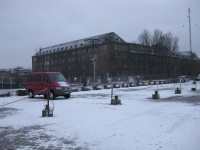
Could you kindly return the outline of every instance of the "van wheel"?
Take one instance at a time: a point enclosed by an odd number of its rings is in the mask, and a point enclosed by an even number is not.
[[[67,94],[63,96],[66,98],[70,98],[70,94]]]
[[[34,95],[31,89],[28,93],[29,97],[30,98],[34,98]]]
[[[49,99],[53,100],[54,98],[55,100],[55,95],[53,91],[50,91],[49,95]]]

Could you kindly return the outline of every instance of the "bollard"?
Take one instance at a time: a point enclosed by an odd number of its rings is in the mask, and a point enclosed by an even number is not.
[[[159,99],[160,97],[159,93],[157,92],[159,91],[155,91],[155,94],[152,94],[152,98],[155,99]]]
[[[53,110],[55,109],[50,108],[49,105],[49,97],[50,91],[48,88],[47,99],[47,105],[46,103],[45,107],[42,111],[42,117],[47,117],[45,116],[49,117],[53,117]]]
[[[42,117],[53,117],[53,110],[51,109],[49,109],[49,112],[47,109],[43,109],[42,112]]]
[[[193,91],[196,91],[196,79],[195,81],[194,79],[193,83],[195,86],[195,87],[190,89]]]
[[[176,91],[175,89],[175,94],[181,94],[181,90],[177,87]]]
[[[48,116],[48,111],[45,109],[43,109],[42,112],[42,117]]]
[[[192,91],[196,91],[196,88],[191,88]]]
[[[120,105],[121,104],[121,100],[117,98],[119,97],[116,95],[114,99],[111,99],[111,105]]]

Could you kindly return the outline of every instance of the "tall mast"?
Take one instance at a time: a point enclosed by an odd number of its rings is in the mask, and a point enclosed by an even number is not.
[[[190,48],[190,52],[192,52],[192,44],[191,31],[191,21],[190,12],[190,8],[188,8],[188,12],[189,24],[189,38]]]

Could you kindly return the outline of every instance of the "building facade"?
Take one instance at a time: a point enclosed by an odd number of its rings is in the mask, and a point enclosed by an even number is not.
[[[24,87],[25,83],[26,75],[26,73],[31,71],[30,69],[26,69],[21,67],[15,67],[17,68],[7,69],[0,69],[0,83],[1,89],[5,89],[20,88]]]
[[[195,75],[199,72],[200,64],[200,59],[194,54],[190,52],[186,52],[182,53],[178,52],[171,52],[166,48],[162,46],[146,46],[138,44],[130,43],[125,42],[123,39],[113,32],[104,34],[83,39],[52,46],[40,49],[32,58],[32,71],[58,71],[63,73],[67,79],[71,80],[75,78],[88,77],[94,80],[101,79],[101,81],[106,81],[110,77],[114,77],[119,78],[140,76],[144,79],[155,79],[170,78],[179,76],[183,74]]]

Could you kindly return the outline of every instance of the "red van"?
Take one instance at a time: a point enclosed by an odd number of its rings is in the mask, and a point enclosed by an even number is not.
[[[26,74],[26,83],[25,88],[26,86],[26,91],[28,94],[30,98],[34,98],[35,95],[44,95],[45,98],[47,98],[47,95],[49,89],[49,97],[50,99],[54,99],[58,96],[63,96],[66,98],[70,98],[71,91],[71,87],[70,86],[66,81],[65,77],[59,72],[31,72]]]

